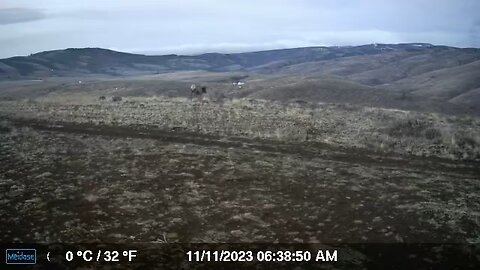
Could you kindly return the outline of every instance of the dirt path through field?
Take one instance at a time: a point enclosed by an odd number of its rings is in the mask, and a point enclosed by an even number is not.
[[[478,163],[384,154],[355,149],[343,149],[317,143],[282,143],[274,141],[219,137],[176,131],[167,131],[146,127],[114,127],[15,119],[0,131],[0,213],[2,217],[0,239],[7,240],[50,242],[102,241],[109,242],[290,242],[478,242],[480,233],[480,167]]]

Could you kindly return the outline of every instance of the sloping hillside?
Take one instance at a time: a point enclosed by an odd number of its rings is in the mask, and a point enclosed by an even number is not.
[[[452,103],[465,106],[471,109],[477,113],[480,114],[480,106],[478,106],[480,103],[480,88],[476,88],[458,96],[448,101]]]
[[[471,63],[451,68],[447,68],[421,74],[421,75],[409,77],[395,82],[393,84],[384,86],[390,89],[407,91],[414,96],[419,96],[433,98],[447,101],[465,94],[470,91],[480,87],[480,61],[476,61]],[[455,103],[462,103],[463,98],[457,98]]]
[[[250,97],[257,98],[283,101],[294,100],[302,100],[312,102],[328,102],[351,103],[372,103],[376,102],[380,103],[387,101],[388,97],[393,98],[393,96],[382,90],[341,79],[333,77],[323,77],[316,79],[303,79],[283,85],[262,89],[251,94]]]
[[[61,93],[78,93],[87,92],[99,95],[149,96],[153,95],[174,96],[189,96],[189,84],[194,83],[208,85],[209,93],[213,99],[246,97],[267,99],[287,102],[297,100],[316,102],[347,103],[392,108],[450,113],[480,113],[477,90],[480,86],[480,49],[466,49],[426,44],[373,44],[353,47],[314,47],[230,54],[211,53],[193,56],[166,55],[162,56],[150,56],[124,53],[96,48],[58,50],[39,53],[24,57],[16,57],[0,60],[0,99],[33,98]],[[233,87],[231,83],[239,80],[247,81],[242,88]]]
[[[312,76],[327,75],[335,75],[364,84],[373,86],[391,83],[401,79],[412,77],[436,70],[448,68],[455,68],[461,66],[480,60],[480,50],[476,49],[462,49],[447,47],[431,47],[419,51],[397,50],[386,51],[384,53],[372,55],[361,55],[324,60],[285,66],[280,68],[279,72],[286,74],[299,74]]]
[[[118,76],[148,74],[154,74],[184,70],[235,71],[241,70],[259,73],[275,73],[280,71],[309,73],[316,72],[328,74],[351,76],[355,74],[360,74],[350,78],[360,82],[372,85],[386,82],[377,78],[390,78],[384,75],[379,76],[378,72],[383,73],[388,71],[396,76],[388,81],[433,70],[471,62],[480,59],[480,49],[464,49],[424,44],[404,44],[394,45],[380,44],[349,47],[315,47],[277,50],[231,54],[225,54],[213,53],[191,56],[166,55],[160,56],[151,56],[123,53],[99,48],[69,49],[43,52],[24,57],[19,56],[0,60],[0,79],[16,79],[38,77],[90,75]],[[311,65],[301,66],[288,70],[291,66],[303,63],[312,63]],[[410,59],[404,65],[405,59]],[[403,75],[406,70],[409,74]]]

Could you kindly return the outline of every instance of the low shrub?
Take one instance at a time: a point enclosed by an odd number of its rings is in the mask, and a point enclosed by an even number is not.
[[[391,126],[387,128],[387,134],[390,136],[399,138],[400,137],[412,137],[419,138],[427,136],[424,132],[432,125],[427,122],[416,119],[406,119],[399,122],[394,122]],[[435,131],[432,131],[435,129],[431,129],[428,136],[437,136]]]

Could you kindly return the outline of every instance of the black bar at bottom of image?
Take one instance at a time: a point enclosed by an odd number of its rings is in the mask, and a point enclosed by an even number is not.
[[[5,260],[1,269],[12,267],[16,269],[21,266],[37,269],[73,269],[84,266],[88,269],[100,269],[104,268],[113,269],[480,269],[480,244],[322,244],[226,244],[156,243],[140,243],[106,244],[95,243],[63,244],[58,243],[52,244],[3,243],[1,245]]]

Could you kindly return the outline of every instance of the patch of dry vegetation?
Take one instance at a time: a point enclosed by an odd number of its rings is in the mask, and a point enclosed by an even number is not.
[[[421,156],[435,156],[453,159],[476,160],[480,159],[480,120],[473,117],[446,116],[438,114],[345,105],[325,104],[283,104],[264,100],[238,99],[229,100],[222,103],[210,102],[203,105],[185,98],[169,98],[153,96],[148,98],[128,97],[119,102],[111,102],[109,97],[104,100],[88,97],[64,100],[60,98],[44,99],[37,102],[1,102],[0,107],[0,114],[13,117],[41,119],[51,121],[85,123],[100,125],[127,126],[151,126],[167,130],[177,130],[225,136],[245,137],[293,142],[322,142],[346,148],[352,147],[372,149],[376,151],[391,152]]]
[[[207,145],[189,140],[183,141],[116,134],[103,126],[87,126],[104,132],[97,135],[65,129],[42,130],[35,127],[10,125],[7,120],[0,125],[10,130],[0,134],[0,240],[20,242],[107,242],[111,243],[132,242],[174,243],[179,242],[265,242],[308,243],[381,242],[396,243],[433,242],[444,243],[461,242],[478,243],[480,203],[476,170],[459,162],[432,164],[426,159],[403,159],[399,162],[368,155],[357,156],[358,151],[325,147],[310,149],[302,144],[240,139],[241,145],[223,144],[212,137]]]

